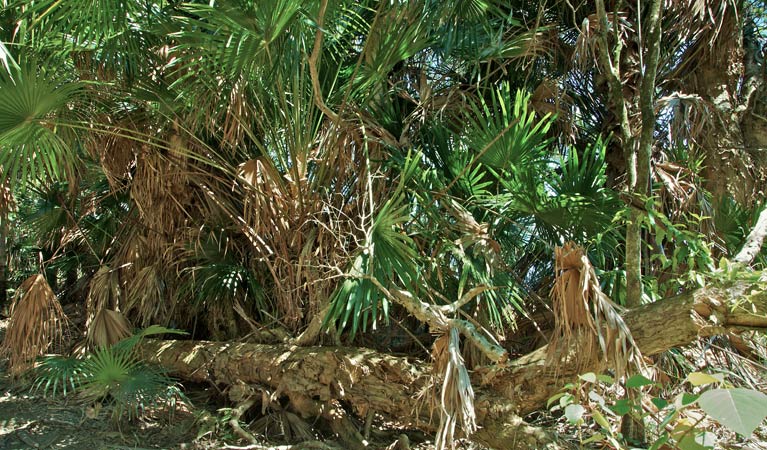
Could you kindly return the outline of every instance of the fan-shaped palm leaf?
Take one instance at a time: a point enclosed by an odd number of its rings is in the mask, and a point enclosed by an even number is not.
[[[0,165],[3,169],[1,176],[3,180],[8,179],[27,181],[31,178],[42,179],[50,178],[57,179],[73,171],[76,157],[74,150],[62,132],[67,130],[61,128],[67,117],[73,115],[71,109],[81,91],[82,85],[76,82],[56,81],[47,71],[35,69],[30,62],[9,74],[0,73]]]

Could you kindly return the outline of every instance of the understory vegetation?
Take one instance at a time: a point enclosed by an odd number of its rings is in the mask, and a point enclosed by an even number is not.
[[[450,0],[377,1],[217,0],[0,0],[0,305],[9,322],[1,348],[10,375],[42,395],[79,398],[96,415],[105,406],[117,425],[193,403],[184,393],[183,383],[213,384],[228,403],[218,416],[200,418],[200,439],[217,436],[258,449],[266,441],[302,448],[409,448],[409,432],[443,450],[463,439],[491,448],[717,448],[745,444],[766,447],[767,252],[761,246],[767,231],[767,4],[761,0],[540,1]]]

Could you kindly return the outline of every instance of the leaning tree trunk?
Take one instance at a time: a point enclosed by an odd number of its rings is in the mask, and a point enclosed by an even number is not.
[[[438,414],[430,404],[428,393],[436,390],[431,372],[431,365],[362,348],[314,347],[197,341],[146,341],[139,347],[144,357],[167,368],[176,375],[186,380],[231,385],[248,385],[252,389],[268,392],[272,398],[286,397],[295,413],[313,416],[326,405],[344,403],[362,418],[374,413],[405,426],[432,432],[437,428]],[[489,447],[500,449],[556,448],[556,444],[550,435],[525,423],[520,417],[545,406],[547,400],[584,367],[565,362],[555,368],[546,364],[546,348],[541,349],[509,363],[474,370],[472,382],[476,389],[475,407],[479,429],[470,439]],[[626,313],[625,320],[633,332],[636,343],[645,355],[652,355],[673,347],[687,344],[699,337],[750,329],[767,329],[767,292],[752,293],[759,286],[747,283],[737,283],[725,288],[706,288],[639,308]]]

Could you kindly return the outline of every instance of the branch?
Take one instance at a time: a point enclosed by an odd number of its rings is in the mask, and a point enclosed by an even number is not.
[[[767,234],[767,208],[764,208],[760,214],[756,224],[749,234],[743,247],[733,260],[735,262],[747,265],[750,265],[761,250],[764,239]]]
[[[308,60],[309,67],[315,103],[320,110],[325,114],[335,123],[338,119],[338,115],[327,106],[324,101],[322,95],[317,66],[322,47],[324,18],[328,3],[328,0],[322,0],[320,6],[317,21],[317,29],[315,35],[314,46]]]

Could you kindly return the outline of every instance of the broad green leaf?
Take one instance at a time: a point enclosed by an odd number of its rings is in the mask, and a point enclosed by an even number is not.
[[[561,407],[565,407],[568,405],[572,404],[574,400],[574,398],[572,394],[567,394],[559,399],[560,408]]]
[[[581,380],[591,383],[595,383],[597,381],[597,377],[593,372],[589,372],[578,376]]]
[[[654,382],[640,374],[636,374],[628,379],[626,382],[626,388],[638,388],[643,386],[650,385],[654,384]]]
[[[767,395],[754,390],[739,388],[733,389],[717,389],[706,391],[700,396],[698,403],[705,412],[723,425],[744,436],[749,437],[752,433],[767,416]]]
[[[547,408],[550,408],[552,404],[561,398],[569,394],[565,392],[561,392],[556,394],[549,398],[547,402]]]
[[[674,405],[678,408],[682,408],[688,406],[693,403],[697,401],[699,397],[699,395],[692,394],[687,392],[683,392],[675,397],[674,401]]]
[[[612,411],[617,415],[622,416],[628,413],[631,409],[631,403],[626,399],[620,399],[611,407]]]
[[[603,374],[599,375],[597,375],[597,379],[602,382],[606,384],[612,384],[615,382],[614,378],[609,375]]]
[[[675,427],[673,435],[677,442],[677,447],[682,450],[706,450],[713,449],[717,441],[716,436],[712,433],[693,428],[690,423],[682,423]]]
[[[660,410],[664,409],[669,404],[668,401],[662,398],[656,397],[651,400],[654,405]]]
[[[700,372],[692,372],[687,376],[686,381],[690,382],[694,386],[703,386],[721,381],[712,375]]]
[[[585,409],[582,405],[578,404],[570,404],[565,409],[564,414],[570,424],[575,424],[579,422],[582,418],[583,414],[585,413]]]

